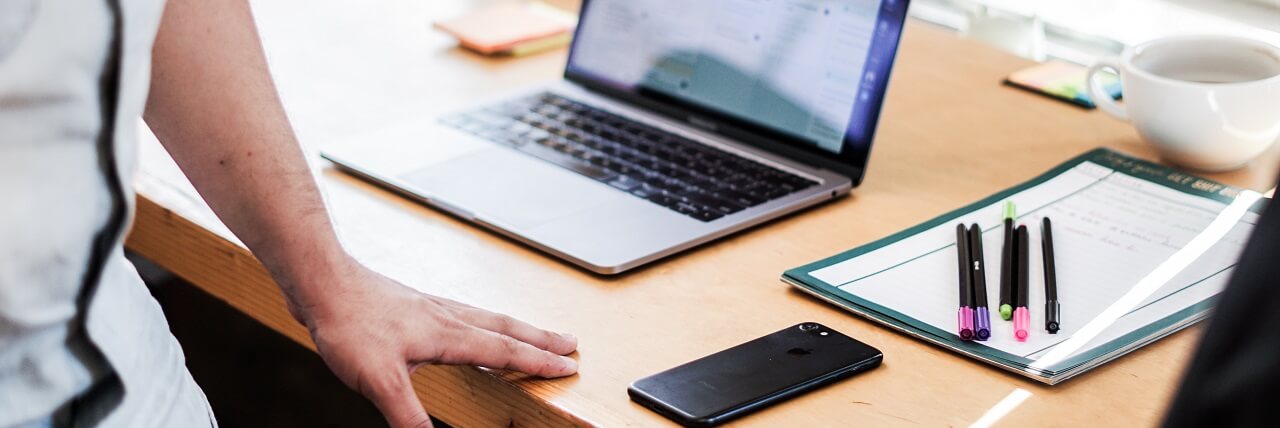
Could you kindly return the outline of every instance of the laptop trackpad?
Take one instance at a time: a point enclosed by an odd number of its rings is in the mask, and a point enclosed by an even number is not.
[[[512,150],[503,148],[488,148],[433,165],[404,175],[402,179],[432,199],[437,199],[455,207],[498,223],[503,227],[525,230],[609,201],[620,193],[566,170]]]

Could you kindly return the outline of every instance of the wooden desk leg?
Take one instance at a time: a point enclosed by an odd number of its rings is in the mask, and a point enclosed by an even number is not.
[[[149,259],[262,323],[314,351],[315,347],[305,328],[294,320],[286,308],[283,297],[265,269],[246,249],[209,231],[144,197],[139,195],[136,222],[126,241],[127,248]],[[429,366],[420,369],[411,377],[418,395],[432,415],[452,425],[463,427],[518,426],[591,426],[588,422],[533,396],[515,384],[493,373],[470,367]]]

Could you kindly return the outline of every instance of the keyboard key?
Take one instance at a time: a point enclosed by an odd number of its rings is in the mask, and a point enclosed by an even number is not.
[[[692,201],[701,205],[708,210],[717,212],[723,215],[733,214],[746,208],[744,206],[736,203],[711,196],[704,193],[698,193],[688,196]]]
[[[640,186],[632,189],[631,192],[632,194],[643,199],[648,199],[651,194],[654,190],[654,189],[643,187],[645,186]]]
[[[706,222],[710,222],[723,217],[724,214],[717,212],[709,210],[703,210],[691,215],[696,219]]]
[[[607,184],[624,191],[630,191],[640,186],[643,183],[624,175],[620,175]]]
[[[649,193],[648,200],[665,207],[674,208],[677,204],[680,201],[668,193],[661,191]]]
[[[695,205],[685,202],[675,202],[675,209],[679,212],[684,214],[691,215],[696,214],[702,212],[701,208]]]

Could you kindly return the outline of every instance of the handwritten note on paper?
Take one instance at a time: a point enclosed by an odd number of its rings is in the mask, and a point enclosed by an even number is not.
[[[992,319],[993,338],[980,344],[1034,360],[1069,337],[1130,290],[1132,286],[1193,239],[1227,206],[1221,202],[1196,196],[1115,171],[1092,162],[1085,162],[1009,198],[1018,204],[1018,222],[1027,225],[1032,239],[1029,271],[1032,336],[1024,343],[1014,340],[1011,322]],[[861,298],[946,331],[956,330],[955,314],[959,301],[956,279],[955,223],[977,223],[982,227],[990,308],[998,306],[1000,261],[1004,235],[1001,225],[1001,201],[963,215],[955,221],[934,227],[855,258],[813,271],[811,276]],[[1258,216],[1249,213],[1199,258],[1075,353],[1084,352],[1184,309],[1221,292]],[[1044,331],[1044,294],[1039,222],[1045,216],[1052,218],[1060,301],[1062,305],[1062,331],[1053,336]]]

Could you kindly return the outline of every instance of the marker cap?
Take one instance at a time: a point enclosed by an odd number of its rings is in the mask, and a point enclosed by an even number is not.
[[[1060,303],[1056,302],[1046,302],[1046,325],[1047,332],[1051,334],[1055,334],[1059,331],[1060,327],[1059,321],[1060,317]]]
[[[961,307],[958,312],[958,317],[959,335],[962,340],[972,340],[974,336],[974,330],[973,326],[974,316],[974,312],[972,308],[966,307]]]
[[[1025,342],[1029,335],[1029,322],[1030,322],[1028,309],[1024,307],[1019,307],[1014,311],[1013,318],[1015,333],[1015,338],[1020,342]]]
[[[1012,318],[1013,310],[1012,306],[1008,304],[1003,304],[999,307],[999,311],[1002,319],[1006,320],[1010,320]]]
[[[975,339],[981,341],[987,340],[990,336],[990,320],[988,308],[984,307],[980,307],[976,309],[975,326]]]

